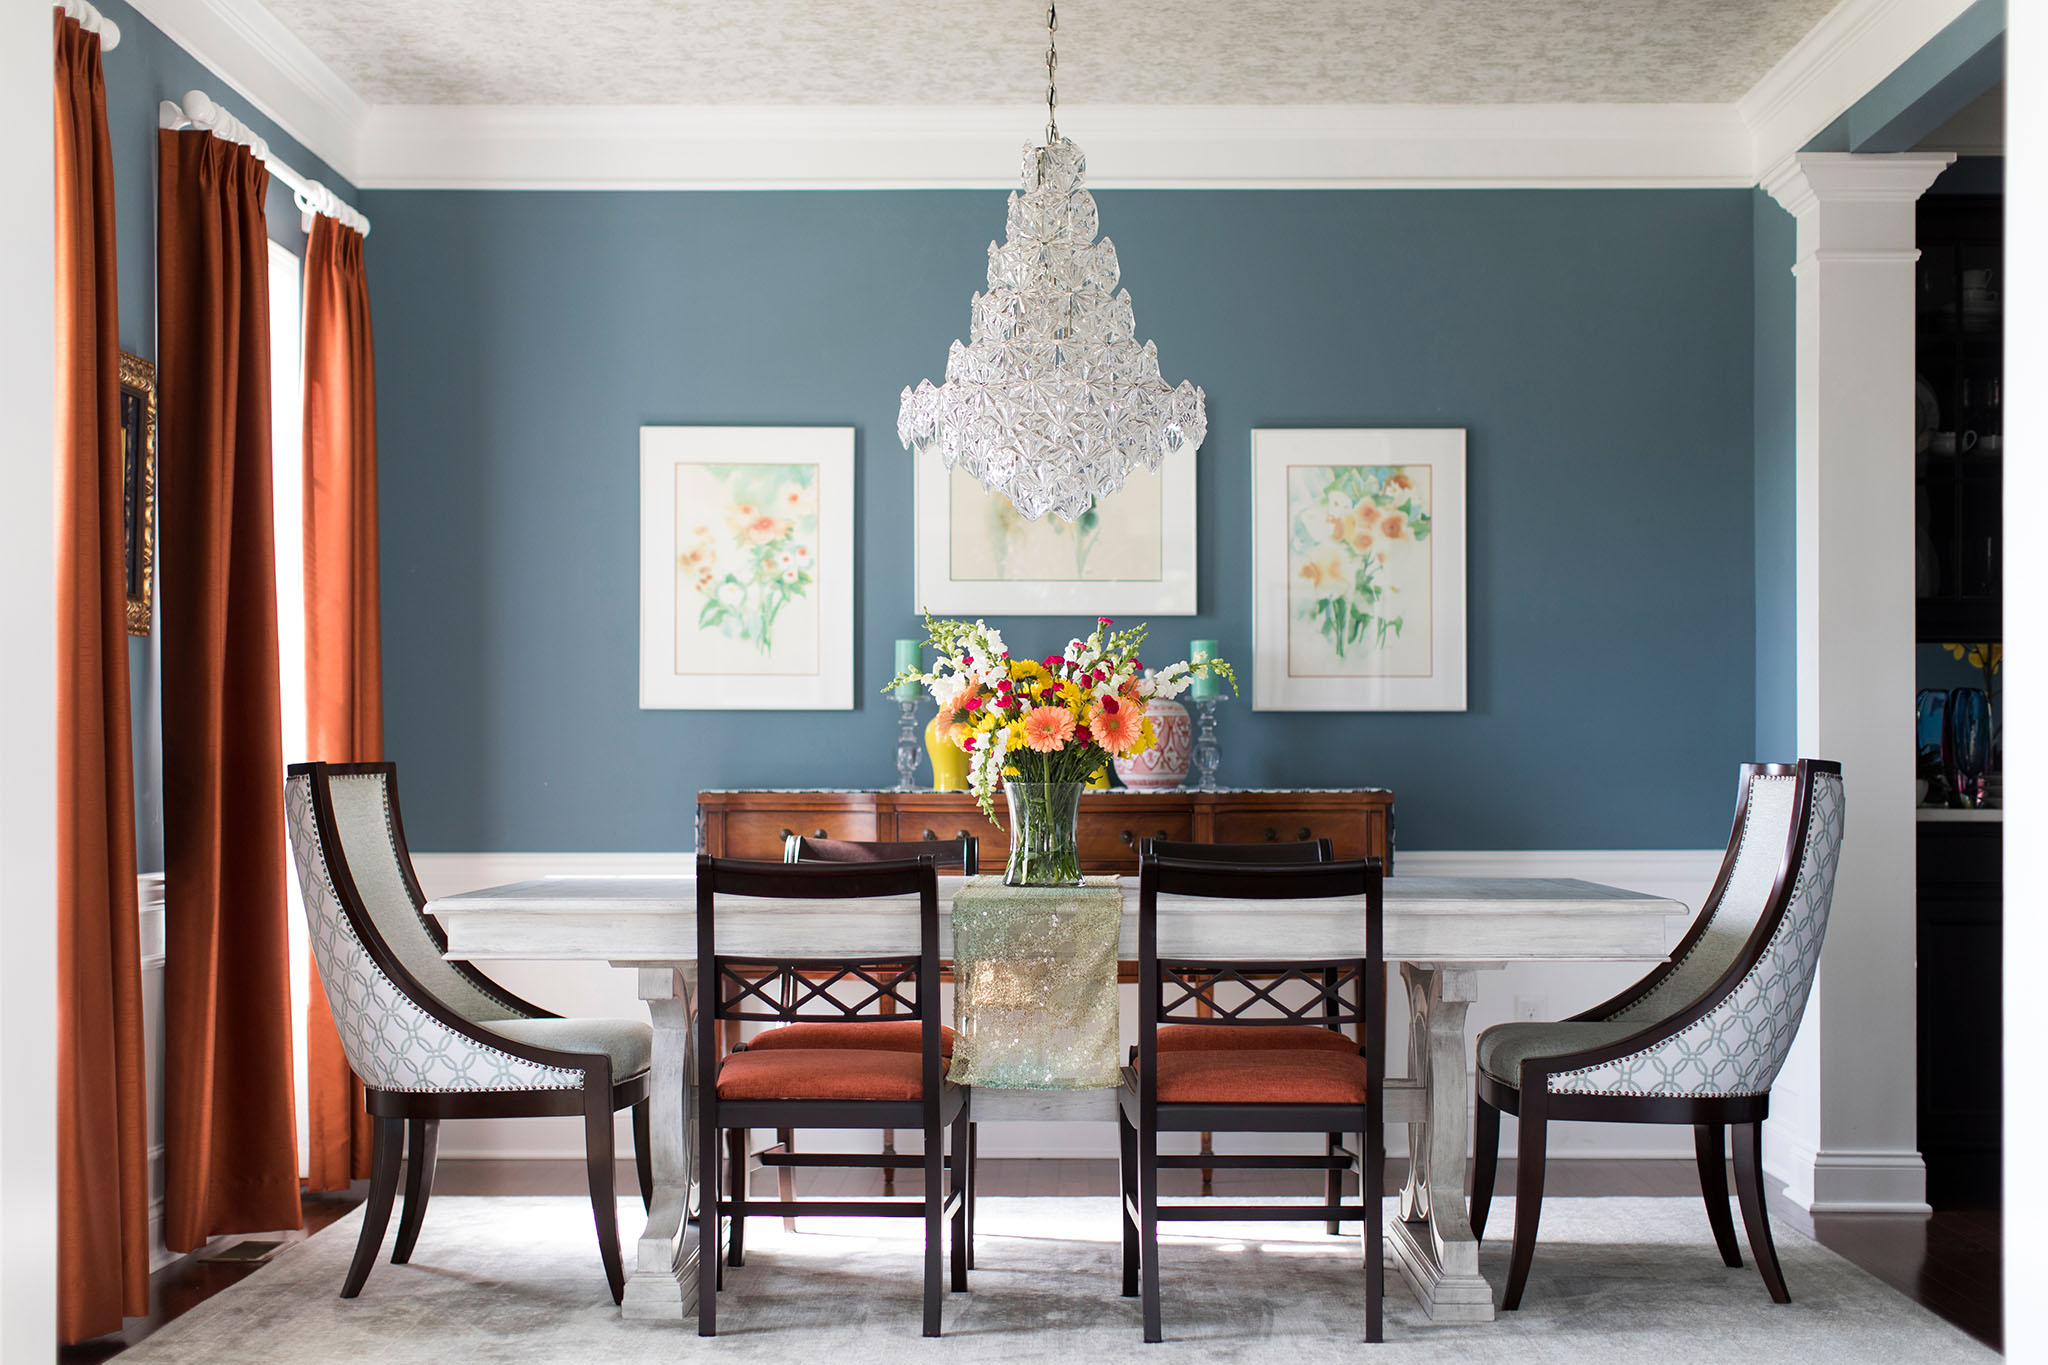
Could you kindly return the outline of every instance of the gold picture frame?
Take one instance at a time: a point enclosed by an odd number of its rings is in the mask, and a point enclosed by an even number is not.
[[[123,456],[122,482],[127,631],[134,635],[148,635],[152,628],[158,428],[156,371],[153,363],[123,351],[119,355],[120,416]]]

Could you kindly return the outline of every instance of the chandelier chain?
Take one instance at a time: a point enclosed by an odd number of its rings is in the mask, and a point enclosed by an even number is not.
[[[1048,3],[1047,15],[1048,47],[1046,66],[1048,87],[1046,100],[1048,112],[1047,144],[1058,141],[1056,83],[1057,54],[1056,49],[1057,13],[1056,3]]]

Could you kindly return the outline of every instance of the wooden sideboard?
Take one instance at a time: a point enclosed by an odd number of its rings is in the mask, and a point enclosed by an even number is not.
[[[1393,872],[1394,795],[1387,789],[1238,790],[1144,792],[1120,789],[1083,794],[1079,834],[1084,869],[1090,873],[1135,872],[1141,840],[1155,838],[1226,843],[1292,842],[1328,837],[1338,859],[1379,856]],[[779,861],[786,836],[883,841],[979,837],[983,870],[1000,872],[1008,851],[1008,835],[986,819],[967,792],[706,790],[698,793],[697,848],[711,855]]]

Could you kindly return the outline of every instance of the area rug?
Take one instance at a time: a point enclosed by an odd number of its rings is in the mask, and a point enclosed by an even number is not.
[[[605,1291],[586,1202],[563,1198],[436,1198],[410,1265],[379,1263],[358,1300],[337,1298],[359,1227],[359,1212],[303,1242],[122,1355],[124,1363],[363,1362],[367,1365],[451,1365],[455,1362],[801,1361],[837,1365],[874,1361],[1218,1361],[1559,1362],[1906,1362],[1998,1360],[1993,1352],[1836,1255],[1780,1224],[1775,1231],[1793,1304],[1772,1306],[1754,1269],[1722,1266],[1696,1199],[1552,1198],[1523,1308],[1484,1325],[1431,1323],[1390,1268],[1384,1346],[1364,1347],[1359,1237],[1328,1238],[1317,1225],[1181,1225],[1162,1250],[1164,1346],[1143,1346],[1137,1301],[1120,1298],[1120,1234],[1112,1198],[983,1198],[970,1293],[947,1295],[943,1339],[920,1337],[921,1224],[905,1220],[805,1220],[790,1234],[776,1217],[749,1220],[746,1266],[729,1271],[715,1339],[699,1339],[691,1323],[624,1322]],[[1497,1286],[1505,1279],[1505,1240],[1488,1240],[1481,1265]],[[628,1261],[641,1218],[637,1204],[621,1202]],[[1496,1235],[1508,1234],[1511,1209],[1498,1209]]]

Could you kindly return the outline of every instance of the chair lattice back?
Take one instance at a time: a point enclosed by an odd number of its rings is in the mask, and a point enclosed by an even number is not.
[[[1214,1025],[1279,1026],[1310,1023],[1325,1027],[1348,1028],[1364,1021],[1362,969],[1357,965],[1222,964],[1161,959],[1156,983],[1158,1022]],[[1230,1005],[1217,999],[1217,986],[1241,987],[1243,997]],[[1285,999],[1297,987],[1306,988],[1306,999]]]

